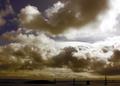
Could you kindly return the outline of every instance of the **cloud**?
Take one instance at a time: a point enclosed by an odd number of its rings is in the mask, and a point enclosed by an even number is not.
[[[74,26],[77,27],[78,25],[78,27],[83,25],[91,21],[93,21],[100,12],[102,10],[106,8],[107,1],[105,0],[98,1],[96,0],[89,0],[91,1],[83,0],[76,0],[72,1],[74,0],[68,0],[70,1],[66,2],[66,4],[64,8],[65,9],[62,9],[57,13],[53,16],[55,17],[50,18],[49,22],[50,20],[54,26],[62,28],[63,26],[63,28],[74,27]],[[101,5],[102,3],[102,7]]]
[[[81,28],[80,30],[78,26],[78,29],[71,27],[70,30],[68,30],[61,34],[60,35],[63,39],[67,39],[68,41],[72,40],[70,41],[78,41],[89,42],[93,42],[93,43],[97,41],[103,40],[109,37],[111,37],[119,35],[119,30],[120,18],[119,20],[120,14],[119,16],[120,12],[120,9],[118,3],[120,3],[120,1],[119,0],[111,1],[113,0],[108,0],[108,6],[109,8],[104,12],[97,16],[97,20],[94,22],[92,22],[82,27]]]
[[[31,29],[38,30],[38,28],[41,30],[45,30],[48,25],[41,14],[36,7],[29,5],[27,6],[21,10],[21,13],[19,15],[19,19],[21,23],[21,25],[27,28],[27,29]]]
[[[18,42],[16,43],[12,43],[8,45],[0,47],[0,63],[1,69],[35,69],[47,67],[58,68],[66,68],[66,67],[74,71],[75,72],[95,72],[100,74],[104,74],[106,70],[109,71],[108,74],[112,74],[112,75],[117,74],[119,73],[118,66],[119,68],[119,64],[120,44],[120,37],[118,36],[111,38],[109,38],[103,41],[100,41],[95,43],[91,43],[77,42],[79,43],[71,42],[72,43],[66,42],[58,42],[54,40],[49,38],[48,36],[43,33],[40,33],[40,32],[35,35],[33,33],[29,34],[27,34],[28,30],[25,34],[21,33],[17,35],[16,36]],[[115,71],[116,71],[116,73],[112,72]]]
[[[43,33],[40,33],[36,36],[33,34],[28,35],[24,34],[19,34],[17,38],[20,43],[23,44],[30,46],[35,46],[39,48],[39,52],[41,52],[41,56],[45,59],[49,59],[48,58],[58,54],[59,53],[59,49],[61,48],[58,47],[56,42],[48,37]]]
[[[36,52],[36,50],[38,50],[36,47],[32,46],[31,47],[26,45],[27,46],[23,45],[22,45],[18,43],[13,43],[15,44],[11,44],[7,46],[3,47],[1,47],[0,52],[0,58],[1,56],[0,61],[1,70],[8,69],[30,69],[39,68],[37,67],[41,68],[43,63],[42,64],[43,60],[40,54],[41,53]]]
[[[89,57],[86,59],[82,58],[82,56],[79,60],[78,57],[73,56],[73,52],[74,53],[78,51],[73,47],[65,47],[59,54],[53,57],[51,62],[50,65],[52,67],[60,67],[60,68],[64,67],[62,68],[66,67],[71,69],[75,72],[79,72],[86,71],[88,68],[89,63],[90,65],[90,61]]]
[[[0,38],[1,39],[8,41],[16,42],[15,41],[17,42],[17,38],[16,37],[19,33],[19,31],[10,31],[12,32],[7,32],[1,35]]]
[[[21,16],[22,14],[24,19],[25,17],[25,21],[23,22],[31,22],[34,18],[36,16],[41,15],[41,14],[36,7],[28,5],[29,6],[27,6],[23,9],[21,11]]]
[[[53,7],[46,9],[45,12],[46,15],[44,15],[48,18],[55,16],[53,15],[59,12],[59,9],[60,11],[63,7],[64,9],[65,4],[59,1],[57,3],[53,4]]]
[[[65,42],[61,43],[62,45],[60,46],[64,46],[63,45],[67,47],[67,46],[74,46],[72,47],[74,51],[69,52],[69,54],[68,54],[64,51],[60,53],[60,54],[56,56],[57,57],[52,59],[55,60],[55,62],[59,61],[63,61],[59,63],[62,63],[54,66],[66,66],[76,72],[85,71],[95,72],[101,74],[105,74],[106,70],[108,75],[115,75],[119,74],[119,58],[118,60],[120,52],[119,49],[120,51],[120,40],[119,42],[120,37],[118,36],[115,37],[106,39],[107,40],[96,42],[97,43],[92,43],[76,42],[71,43],[69,42]],[[69,47],[65,50],[68,51],[69,51],[69,48],[72,49]],[[68,59],[66,58],[69,57]],[[72,57],[72,61],[71,59]],[[68,56],[69,55],[71,56]],[[88,63],[90,64],[87,64]],[[114,72],[115,71],[117,72]]]
[[[70,28],[71,27],[80,27],[89,23],[90,22],[95,20],[98,14],[102,12],[107,6],[107,0],[99,0],[101,1],[95,0],[89,0],[91,1],[83,0],[68,0],[70,1],[61,2],[59,1],[52,6],[54,7],[51,7],[47,9],[46,8],[45,15],[47,16],[43,17],[45,16],[38,14],[40,15],[32,14],[27,14],[23,11],[21,11],[20,18],[21,21],[23,26],[27,27],[28,29],[32,29],[43,30],[47,31],[51,33],[58,34],[64,32],[65,30]],[[35,7],[31,6],[28,6],[28,7],[21,9],[24,10],[29,10],[28,8],[32,8],[31,10],[36,10],[38,13],[38,11]],[[32,21],[27,20],[28,16],[29,17],[32,16]]]
[[[120,74],[119,65],[120,67],[120,50],[116,49],[113,51],[113,55],[112,56],[109,60],[109,65],[105,68],[107,69],[105,69],[107,73],[111,75],[115,75]]]
[[[5,16],[4,12],[1,12],[0,10],[0,26],[3,26],[6,22],[6,20],[2,17]]]
[[[6,25],[6,21],[5,17],[10,15],[14,14],[14,12],[11,5],[9,1],[1,1],[0,4],[1,2],[0,13],[0,27],[4,25],[5,23]],[[6,5],[6,3],[7,3],[7,4]]]
[[[99,0],[101,1],[95,0],[67,0],[69,1],[61,2],[59,1],[45,11],[46,15],[44,17],[41,11],[40,13],[36,7],[29,5],[24,8],[21,10],[21,14],[19,16],[21,23],[25,27],[26,32],[19,32],[15,34],[9,33],[4,34],[3,37],[4,38],[8,40],[15,40],[16,42],[17,43],[12,43],[8,45],[2,46],[0,46],[0,68],[3,69],[34,69],[47,67],[60,68],[66,68],[66,67],[74,71],[75,72],[95,72],[100,74],[104,74],[106,70],[110,75],[119,74],[119,67],[120,41],[120,37],[116,36],[112,37],[114,35],[103,34],[104,33],[108,32],[109,34],[109,26],[107,30],[102,29],[107,25],[103,25],[104,21],[108,24],[109,18],[112,23],[112,19],[116,19],[118,13],[117,13],[113,15],[117,15],[113,17],[112,11],[108,11],[108,15],[110,12],[110,16],[108,16],[107,21],[103,19],[103,20],[99,19],[98,24],[102,22],[100,29],[97,23],[94,24],[88,23],[98,18],[99,13],[101,12],[106,8],[107,4],[107,0]],[[106,39],[92,43],[84,42],[66,41],[67,42],[61,41],[56,41],[49,36],[49,35],[41,31],[51,32],[50,33],[58,34],[65,31],[67,29],[77,29],[76,27],[78,27],[78,29],[83,25],[87,25],[85,27],[81,27],[85,30],[80,29],[80,33],[76,30],[74,34],[74,32],[67,35],[68,39],[74,39],[75,35],[77,37],[95,37],[95,40],[99,38],[98,34],[102,34],[102,38],[106,37],[106,35],[107,35],[107,39]],[[31,31],[38,30],[35,34]],[[114,28],[115,24],[111,25],[112,27],[113,25],[112,32]],[[112,9],[116,12],[117,8]],[[94,28],[97,28],[101,30],[97,30]],[[77,31],[79,33],[76,35]],[[29,29],[31,30],[26,30]]]
[[[0,63],[1,69],[29,69],[40,68],[45,66],[45,64],[46,60],[59,53],[59,51],[55,45],[54,40],[50,39],[43,33],[39,33],[39,35],[37,35],[37,36],[31,33],[30,33],[29,32],[31,31],[28,31],[24,33],[20,32],[19,34],[19,30],[17,34],[16,32],[16,35],[11,33],[7,33],[2,37],[7,38],[10,40],[9,38],[14,38],[15,42],[16,41],[15,43],[11,43],[7,45],[3,46],[0,46]],[[28,33],[29,33],[28,35],[27,33]]]
[[[45,30],[49,32],[51,32],[51,28],[54,34],[54,30],[56,34],[57,32],[60,33],[62,31],[66,31],[63,33],[58,35],[62,36],[61,37],[61,40],[72,41],[77,41],[90,42],[94,42],[98,41],[103,40],[108,37],[113,37],[111,36],[119,35],[119,8],[117,3],[119,3],[119,1],[117,0],[113,2],[113,1],[111,0],[107,1],[107,3],[109,5],[109,9],[108,9],[104,12],[102,13],[97,16],[96,17],[97,20],[95,22],[91,22],[91,23],[84,25],[86,26],[75,28],[76,27],[66,28],[70,30],[58,29],[60,30],[56,29],[53,29],[50,24],[53,24],[53,27],[56,22],[55,23],[50,23],[50,21],[52,22],[53,20],[53,17],[55,17],[55,15],[57,15],[62,10],[68,6],[68,2],[69,2],[71,1],[65,2],[67,3],[62,2],[55,3],[52,7],[46,10],[48,12],[45,12],[46,16],[48,14],[52,16],[54,16],[52,17],[47,17],[49,18],[45,21],[47,21],[47,25],[45,22],[43,28],[40,28],[40,30]],[[40,24],[38,24],[38,26],[35,24],[34,28],[35,26],[38,30]],[[55,7],[58,6],[59,10],[57,10],[56,12]],[[46,26],[49,29],[45,29]],[[115,23],[111,23],[114,21],[115,21]],[[33,25],[31,24],[29,25],[27,26],[29,26]],[[109,26],[105,26],[109,24],[110,24]],[[63,3],[64,3],[64,7],[63,8]],[[53,9],[53,13],[51,13],[52,11]],[[49,9],[50,11],[50,12],[48,11]],[[55,14],[54,12],[55,9]],[[59,20],[58,18],[57,21]]]
[[[2,18],[0,16],[0,26],[3,26],[4,25],[6,21]]]

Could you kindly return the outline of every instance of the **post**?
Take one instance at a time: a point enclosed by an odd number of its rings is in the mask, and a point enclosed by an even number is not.
[[[77,80],[73,79],[73,86],[75,86],[75,81]]]
[[[86,81],[86,85],[90,85],[90,81],[88,81],[90,80]]]
[[[104,82],[105,80],[104,85],[107,86],[107,75],[105,70],[105,78]]]

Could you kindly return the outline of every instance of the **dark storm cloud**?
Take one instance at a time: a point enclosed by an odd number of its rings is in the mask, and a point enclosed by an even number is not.
[[[70,0],[64,8],[65,9],[62,9],[51,18],[49,20],[51,24],[54,28],[59,28],[61,29],[56,29],[55,33],[56,32],[58,31],[59,32],[69,27],[77,27],[82,26],[90,22],[91,21],[93,21],[100,12],[106,8],[107,1],[105,0]]]
[[[88,23],[93,21],[97,16],[100,12],[104,11],[107,7],[107,0],[69,0],[67,1],[66,1],[61,2],[65,4],[65,6],[58,10],[58,12],[52,14],[52,16],[47,18],[48,19],[43,18],[43,19],[35,17],[36,18],[32,21],[28,23],[24,23],[23,25],[29,28],[35,29],[46,30],[52,33],[57,34],[62,32],[70,27],[80,27]],[[52,8],[48,8],[48,9],[52,9],[53,8],[55,9],[55,4],[54,5]]]

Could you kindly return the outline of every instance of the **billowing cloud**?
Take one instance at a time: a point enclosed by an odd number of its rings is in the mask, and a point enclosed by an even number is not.
[[[47,16],[43,17],[42,15],[38,14],[39,15],[33,14],[26,14],[27,10],[30,10],[29,8],[32,8],[30,12],[34,12],[35,11],[31,11],[33,10],[37,10],[35,12],[38,11],[35,7],[31,6],[27,6],[27,7],[22,9],[20,19],[23,25],[24,26],[30,29],[45,30],[50,32],[56,34],[60,33],[64,31],[70,27],[80,27],[87,24],[88,23],[95,20],[98,14],[104,10],[106,9],[107,5],[107,0],[99,0],[101,1],[95,0],[67,0],[69,1],[65,1],[61,2],[59,1],[52,6],[54,7],[49,8],[45,11],[45,15]],[[34,18],[31,20],[26,20],[29,16],[30,19],[30,17]],[[26,10],[26,12],[25,12],[22,10]]]
[[[103,41],[101,41],[94,43],[75,42],[65,42],[61,43],[62,48],[63,46],[67,48],[63,48],[63,51],[57,55],[58,56],[53,57],[53,61],[52,66],[59,67],[67,67],[72,69],[73,71],[78,72],[85,71],[96,72],[100,74],[105,74],[106,71],[108,71],[107,73],[112,75],[119,74],[119,61],[116,61],[119,56],[120,44],[120,40],[119,42],[120,37],[112,37],[114,38],[109,38]],[[72,47],[66,47],[68,46],[74,46]],[[58,61],[60,61],[59,65],[58,63],[57,65]],[[116,73],[113,72],[116,71]]]
[[[78,26],[78,29],[71,27],[70,30],[65,31],[64,33],[60,34],[63,39],[65,39],[65,38],[69,40],[76,41],[90,42],[94,42],[106,39],[106,38],[115,36],[120,34],[119,31],[120,17],[119,13],[120,15],[120,8],[118,4],[119,2],[120,4],[120,1],[118,0],[112,1],[114,0],[108,0],[109,9],[108,9],[104,12],[98,16],[97,15],[97,20],[94,22],[92,22],[82,27],[81,28],[80,30]]]
[[[33,18],[39,15],[40,17],[41,14],[36,7],[28,5],[29,6],[27,6],[23,9],[21,11],[22,18],[25,20],[22,22],[31,22],[31,21],[35,19]]]
[[[113,54],[111,58],[109,60],[110,63],[109,64],[106,68],[105,70],[108,74],[113,75],[115,75],[120,74],[120,67],[119,69],[120,63],[120,50],[116,49],[113,51]]]
[[[45,12],[46,15],[44,15],[48,18],[55,16],[53,15],[59,12],[59,9],[60,11],[63,7],[64,9],[65,4],[59,1],[57,3],[53,4],[53,7],[46,9]]]
[[[32,47],[28,46],[22,45],[18,43],[14,44],[11,44],[6,47],[1,47],[0,52],[0,58],[1,56],[0,61],[1,70],[2,69],[33,69],[39,67],[39,69],[42,65],[43,59],[41,57],[40,53],[36,52],[38,49],[36,47],[30,46]],[[7,55],[6,53],[7,51]]]
[[[77,27],[78,25],[78,27],[83,25],[91,21],[93,21],[100,12],[101,11],[106,8],[107,2],[106,0],[96,1],[98,0],[89,0],[91,1],[85,0],[69,0],[69,1],[64,4],[66,4],[63,10],[62,8],[58,13],[54,14],[54,17],[51,17],[49,20],[55,27],[62,28],[75,27],[73,26]],[[102,7],[101,5],[102,3]]]
[[[46,36],[44,34],[38,35],[40,36],[36,36],[33,34],[21,34],[23,33],[16,35],[17,40],[16,40],[17,42],[16,43],[12,43],[8,45],[2,46],[0,46],[0,63],[1,69],[31,69],[44,67],[46,64],[46,60],[50,58],[58,53],[59,53],[59,49],[58,51],[54,44],[54,41],[50,39]],[[49,44],[50,43],[52,44]]]
[[[107,3],[108,0],[71,0],[63,1],[61,0],[56,3],[51,7],[47,9],[46,8],[45,14],[40,12],[39,11],[36,7],[29,5],[24,8],[21,10],[21,14],[19,16],[21,23],[25,28],[20,29],[20,31],[16,32],[12,32],[3,34],[1,38],[3,38],[9,41],[9,40],[16,41],[14,42],[4,46],[0,46],[0,68],[1,70],[6,69],[13,69],[17,70],[28,69],[39,69],[47,67],[50,68],[61,68],[70,69],[74,72],[93,72],[101,74],[105,74],[107,71],[107,74],[112,75],[120,74],[120,36],[116,35],[116,32],[120,33],[118,31],[119,27],[115,25],[119,23],[119,22],[115,19],[119,17],[118,14],[120,13],[118,7],[119,0],[114,0],[117,2],[115,2],[111,0]],[[50,38],[51,34],[45,32],[48,32],[56,34],[57,34],[65,31],[67,29],[71,29],[71,32],[68,32],[68,34],[63,33],[56,36],[63,36],[67,38],[67,41],[53,40],[56,35],[52,35]],[[86,41],[85,37],[89,40],[94,39],[99,41],[92,43],[88,42],[74,41],[75,37],[81,37],[82,39]],[[105,16],[104,13],[99,15],[99,13],[105,10],[107,6],[108,3],[112,7],[108,8]],[[0,21],[2,26],[4,23],[2,17]],[[97,18],[97,22],[91,22],[95,20],[96,20]],[[101,39],[102,37],[102,41],[98,40]],[[114,21],[116,23],[111,23]],[[81,28],[79,31],[78,31],[79,28]],[[78,30],[75,30],[72,29],[76,29]],[[105,25],[110,25],[108,26]],[[23,32],[21,31],[24,30]],[[37,31],[34,30],[39,30]]]
[[[40,26],[42,26],[38,28],[45,29],[43,28],[46,24],[45,21],[41,14],[36,7],[29,5],[27,6],[23,9],[21,10],[21,14],[19,15],[20,19],[22,25],[25,25],[25,27],[33,29],[37,29],[39,25]]]
[[[21,34],[19,34],[17,38],[20,43],[24,45],[33,46],[37,46],[35,47],[39,48],[39,52],[41,52],[41,56],[45,59],[49,59],[48,58],[58,54],[59,52],[60,47],[58,47],[56,42],[48,37],[43,33],[38,33],[40,34],[36,36],[32,34],[30,35],[23,34],[25,35]]]
[[[10,69],[8,68],[15,69],[32,69],[48,67],[57,68],[68,68],[74,71],[75,72],[84,72],[82,71],[91,72],[96,72],[100,74],[104,74],[106,70],[109,71],[109,74],[116,74],[112,71],[117,71],[117,74],[119,73],[118,67],[119,67],[120,41],[120,37],[117,36],[117,37],[110,38],[103,41],[98,42],[91,44],[92,43],[77,42],[79,43],[71,42],[72,43],[66,42],[58,42],[51,39],[43,33],[38,33],[37,35],[31,34],[25,34],[19,33],[21,34],[16,35],[16,37],[19,43],[12,43],[8,45],[0,47],[0,63],[1,69]],[[7,55],[6,53],[7,51]]]

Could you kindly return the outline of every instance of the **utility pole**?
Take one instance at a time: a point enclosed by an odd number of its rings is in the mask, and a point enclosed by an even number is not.
[[[104,85],[107,86],[107,75],[105,70],[105,80]]]

